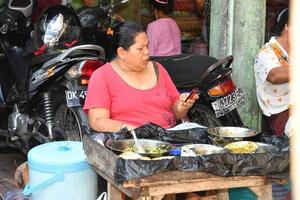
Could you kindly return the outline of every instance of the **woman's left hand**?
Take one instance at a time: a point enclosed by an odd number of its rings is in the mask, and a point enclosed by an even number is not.
[[[189,93],[184,93],[180,94],[180,97],[175,106],[174,104],[173,111],[175,115],[178,120],[183,118],[186,117],[187,114],[189,110],[193,105],[198,98],[199,100],[199,96],[200,95],[196,94],[191,98],[186,101],[186,100],[189,95]]]
[[[179,110],[189,110],[193,105],[198,98],[199,100],[199,95],[197,94],[193,95],[193,97],[189,98],[186,102],[187,97],[191,94],[189,93],[184,93],[180,94],[180,100],[178,106]]]

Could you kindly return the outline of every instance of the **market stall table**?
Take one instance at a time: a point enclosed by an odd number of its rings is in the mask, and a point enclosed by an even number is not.
[[[170,171],[162,172],[149,176],[131,180],[127,180],[120,184],[119,185],[115,183],[114,176],[115,163],[118,156],[86,135],[83,140],[84,148],[85,154],[86,152],[88,162],[92,165],[95,171],[108,182],[108,200],[115,200],[124,199],[122,192],[135,199],[143,199],[148,200],[153,199],[158,200],[164,197],[170,200],[175,198],[175,193],[183,193],[199,191],[205,191],[206,195],[200,198],[203,199],[210,200],[215,199],[224,200],[229,199],[228,194],[228,188],[249,187],[257,196],[259,200],[272,200],[272,190],[270,181],[266,177],[260,176],[240,176],[222,177],[198,171]]]

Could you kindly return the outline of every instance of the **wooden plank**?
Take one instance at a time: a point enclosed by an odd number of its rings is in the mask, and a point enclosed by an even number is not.
[[[176,194],[167,194],[169,195],[165,195],[165,200],[176,200]]]
[[[236,180],[232,179],[226,180],[203,180],[196,182],[191,182],[189,183],[185,182],[181,182],[169,184],[161,185],[154,185],[147,187],[143,187],[144,189],[142,192],[143,195],[153,196],[165,194],[166,194],[193,192],[199,191],[216,190],[241,187],[256,187],[265,185],[266,183],[264,178],[258,179],[252,179],[248,178],[250,179],[245,179],[241,180],[237,179]]]
[[[218,190],[217,195],[217,199],[220,200],[229,200],[229,197],[228,190],[226,189],[222,190]]]
[[[118,189],[113,185],[109,183],[108,182],[107,188],[108,192],[107,190],[108,198],[110,200],[123,200],[121,191]]]
[[[267,185],[256,187],[258,186],[253,186],[249,188],[257,195],[258,200],[272,200],[272,188],[271,184],[267,184]]]
[[[239,182],[251,186],[256,186],[252,184],[264,185],[267,181],[265,177],[261,176],[242,176],[226,177],[222,177],[210,174],[203,172],[193,172],[173,171],[165,172],[145,177],[141,177],[140,179],[126,181],[122,184],[124,188],[133,187],[149,187],[161,185],[168,184],[199,183],[198,184],[202,183],[206,183],[208,181],[214,184],[217,182],[223,184],[228,184],[228,182],[233,183],[239,187],[244,187],[242,186],[238,186]],[[248,180],[249,184],[246,184]]]
[[[135,199],[137,200],[162,200],[164,197],[164,195],[159,195],[161,196],[142,196]]]

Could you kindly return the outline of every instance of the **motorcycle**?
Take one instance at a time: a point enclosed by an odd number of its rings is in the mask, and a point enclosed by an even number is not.
[[[231,77],[231,70],[230,65],[233,60],[232,55],[219,61],[214,58],[206,56],[187,54],[183,55],[161,57],[152,57],[151,59],[160,63],[166,68],[178,90],[182,92],[189,92],[196,88],[201,89],[200,98],[192,108],[188,114],[189,120],[203,125],[208,127],[223,126],[243,126],[243,123],[236,108],[242,105],[244,101],[243,91],[239,88],[236,87]],[[77,10],[77,13],[81,22],[85,27],[86,41],[94,43],[96,41],[104,47],[108,60],[113,56],[110,48],[111,41],[109,36],[102,29],[97,26],[98,20],[106,20],[106,23],[101,24],[105,27],[109,26],[113,24],[112,20],[113,18],[114,8],[127,2],[126,0],[121,0],[116,2],[113,6],[107,5],[92,7],[85,6]]]
[[[31,40],[30,35],[24,38],[24,33],[31,32],[29,20],[32,9],[32,1],[25,1],[30,4],[20,6],[15,0],[10,0],[8,6],[0,11],[0,116],[0,135],[5,138],[5,143],[18,148],[23,152],[26,153],[35,145],[55,140],[81,140],[84,134],[88,134],[88,125],[86,117],[82,110],[82,102],[84,99],[87,86],[92,72],[103,65],[105,60],[105,54],[103,48],[97,45],[73,45],[77,42],[76,40],[66,41],[67,37],[73,34],[80,37],[80,22],[76,15],[69,8],[62,6],[55,6],[46,10],[44,16],[49,17],[54,17],[46,25],[42,23],[38,24],[38,28],[44,28],[44,32],[35,31],[35,36],[43,36],[37,39]],[[26,44],[33,42],[38,45],[38,39],[48,42],[48,46],[52,49],[49,51],[45,50],[46,45],[41,45],[38,50],[32,53]],[[67,30],[70,28],[69,32],[64,37],[64,51],[60,48],[55,48],[54,44],[58,42],[58,38],[64,34],[60,30]],[[29,43],[21,42],[16,42],[16,37]]]
[[[243,126],[243,123],[237,110],[237,108],[244,103],[244,96],[243,91],[239,88],[237,88],[231,77],[232,70],[230,66],[233,60],[232,55],[219,60],[212,57],[193,54],[181,54],[183,55],[151,57],[151,60],[159,62],[165,67],[178,90],[182,92],[189,92],[196,88],[200,91],[198,99],[188,113],[188,121],[195,122],[207,127],[226,126]]]

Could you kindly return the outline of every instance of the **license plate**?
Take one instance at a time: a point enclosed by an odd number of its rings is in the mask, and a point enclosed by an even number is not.
[[[239,88],[238,87],[235,91],[228,95],[224,97],[220,98],[213,102],[211,104],[215,112],[216,116],[216,117],[220,117],[231,111],[235,109],[244,103],[244,95],[243,91]]]
[[[83,106],[87,92],[88,91],[82,90],[68,90],[66,91],[65,91],[67,107]]]

